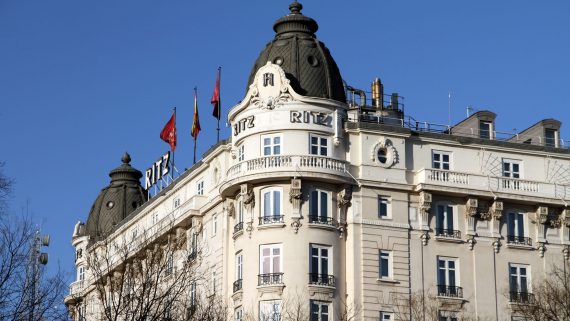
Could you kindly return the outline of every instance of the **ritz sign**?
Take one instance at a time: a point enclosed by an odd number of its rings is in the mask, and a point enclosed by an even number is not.
[[[168,151],[155,162],[152,165],[152,166],[145,171],[145,189],[148,190],[151,186],[155,184],[166,175],[170,173],[170,151]]]

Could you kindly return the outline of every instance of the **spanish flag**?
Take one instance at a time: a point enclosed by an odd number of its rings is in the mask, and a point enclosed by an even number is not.
[[[194,91],[194,115],[193,122],[191,130],[191,136],[196,140],[201,129],[199,119],[198,107],[197,102],[197,89],[195,86]]]

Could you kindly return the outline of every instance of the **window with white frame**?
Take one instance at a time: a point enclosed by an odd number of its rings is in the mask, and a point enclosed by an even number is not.
[[[333,224],[329,219],[331,215],[329,211],[331,196],[330,192],[318,189],[310,191],[309,202],[309,222],[312,223]]]
[[[490,121],[479,120],[479,138],[487,139],[491,139],[492,135],[492,122]]]
[[[383,219],[387,219],[391,218],[391,216],[389,206],[390,202],[390,198],[385,196],[378,196],[378,218]]]
[[[245,158],[245,150],[244,143],[237,148],[238,154],[238,161],[242,162]]]
[[[382,321],[392,321],[394,320],[394,316],[392,312],[380,311],[379,316],[379,320]]]
[[[243,278],[243,255],[241,251],[236,254],[236,280],[242,280]]]
[[[529,265],[509,263],[509,281],[510,301],[513,302],[524,303],[528,303],[530,299],[529,293],[531,293],[530,267]]]
[[[503,159],[503,177],[516,178],[520,178],[521,161],[517,160],[505,159]]]
[[[199,180],[196,185],[196,194],[199,195],[204,195],[204,182],[203,180]]]
[[[311,244],[310,247],[310,265],[309,269],[310,275],[310,283],[314,284],[332,286],[334,286],[334,277],[332,271],[332,250],[330,246],[326,246]]]
[[[262,153],[264,156],[279,155],[281,154],[281,148],[282,138],[281,134],[274,134],[270,135],[266,135],[262,136]]]
[[[281,215],[282,212],[281,203],[282,188],[268,188],[262,190],[262,200],[261,209],[262,211],[260,219],[260,225],[265,224],[278,223],[282,223],[283,219]]]
[[[393,277],[393,265],[392,252],[390,251],[384,250],[380,250],[379,253],[379,278],[382,279],[392,279]]]
[[[459,280],[458,276],[459,272],[459,262],[457,258],[443,257],[438,257],[437,262],[437,266],[438,272],[437,276],[438,284],[438,296],[455,297],[462,297],[461,288],[459,288]]]
[[[328,148],[329,144],[328,142],[328,138],[324,136],[312,134],[310,134],[310,155],[328,156]]]
[[[450,164],[451,162],[451,153],[446,151],[442,151],[434,150],[432,152],[432,168],[435,169],[446,170],[450,170],[451,168]]]
[[[329,310],[330,302],[325,302],[321,301],[311,300],[310,303],[310,321],[328,321],[329,319]],[[332,320],[331,316],[330,320]]]
[[[196,281],[195,283],[195,281],[191,283],[190,288],[190,305],[192,306],[196,306],[197,302]]]
[[[79,281],[84,281],[85,279],[85,267],[82,265],[81,264],[78,268],[78,272],[77,279]]]
[[[168,253],[167,255],[165,267],[165,274],[168,275],[172,274],[174,269],[174,260],[173,253]]]
[[[259,268],[260,274],[259,285],[270,284],[278,284],[282,283],[281,277],[283,269],[282,264],[283,259],[282,256],[282,244],[271,244],[267,245],[260,245],[260,257]]]
[[[281,300],[273,300],[271,301],[260,301],[259,306],[259,317],[260,321],[281,321],[281,306],[282,304]]]
[[[527,238],[525,226],[525,218],[523,213],[515,212],[508,212],[507,217],[507,243],[526,245],[532,245],[529,238]]]
[[[545,131],[544,145],[547,146],[552,147],[556,147],[557,143],[557,138],[556,140],[557,132],[557,131],[558,130],[546,128]]]
[[[241,307],[239,307],[235,309],[234,314],[234,320],[237,321],[243,321],[243,308]]]
[[[449,238],[461,238],[460,233],[456,227],[456,221],[454,207],[448,204],[440,204],[436,206],[436,236],[448,237]]]

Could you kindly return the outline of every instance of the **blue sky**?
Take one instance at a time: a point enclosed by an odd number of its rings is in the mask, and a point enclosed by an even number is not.
[[[157,137],[175,105],[178,110],[178,148],[176,152],[177,168],[191,167],[192,161],[192,141],[189,134],[192,120],[192,87],[198,87],[202,129],[198,142],[199,155],[216,142],[216,132],[209,102],[218,65],[223,67],[221,94],[224,114],[243,97],[249,72],[260,51],[273,36],[272,25],[276,19],[288,13],[288,1],[151,1],[147,0],[101,1],[56,0],[44,1],[0,1],[0,161],[6,161],[5,174],[17,180],[11,207],[18,216],[27,202],[35,220],[44,232],[52,235],[51,260],[71,272],[73,265],[73,251],[70,240],[74,223],[85,219],[99,191],[109,183],[108,172],[119,165],[121,155],[127,150],[133,158],[132,165],[143,171],[169,147]],[[497,129],[503,131],[521,130],[544,118],[555,118],[563,121],[562,138],[570,139],[570,133],[567,127],[570,43],[570,1],[416,1],[388,0],[316,1],[304,1],[303,13],[317,20],[320,27],[317,35],[329,48],[348,84],[367,90],[374,77],[381,77],[387,93],[396,91],[405,97],[406,113],[419,120],[445,124],[448,120],[448,92],[452,93],[452,124],[463,119],[467,105],[497,112]],[[229,137],[229,128],[222,128],[222,137]]]

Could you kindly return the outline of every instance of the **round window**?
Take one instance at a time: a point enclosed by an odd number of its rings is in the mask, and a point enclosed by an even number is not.
[[[108,209],[112,209],[114,206],[114,202],[112,201],[108,201],[106,205]]]
[[[378,161],[383,164],[385,164],[387,161],[387,152],[386,148],[379,148],[378,150],[377,157]]]

